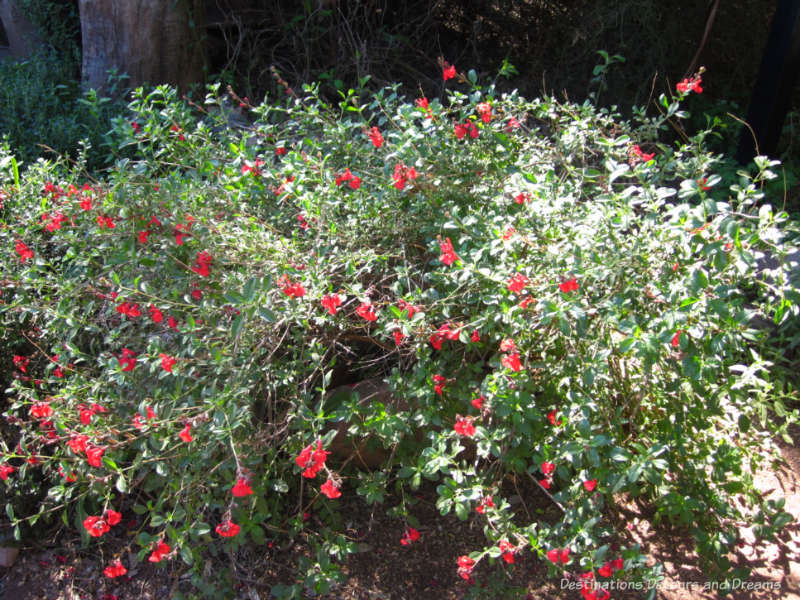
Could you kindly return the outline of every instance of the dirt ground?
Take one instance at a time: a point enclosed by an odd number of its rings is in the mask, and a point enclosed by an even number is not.
[[[514,565],[489,566],[483,562],[474,570],[475,585],[464,582],[457,574],[455,557],[483,546],[484,537],[478,520],[459,521],[454,515],[440,516],[435,506],[435,490],[422,487],[417,495],[413,513],[420,521],[420,540],[406,547],[399,544],[402,528],[397,519],[387,518],[383,506],[371,511],[359,500],[342,498],[348,536],[359,543],[359,552],[349,557],[342,570],[348,579],[324,598],[347,600],[441,600],[511,598],[526,600],[581,599],[580,592],[566,581],[547,577],[547,565],[530,553],[518,553]],[[103,576],[102,569],[108,561],[95,546],[81,550],[79,537],[61,540],[58,545],[32,545],[24,547],[12,568],[0,568],[0,598],[8,600],[143,600],[172,598],[176,590],[192,591],[180,559],[157,564],[138,563],[131,557],[122,563],[134,565],[124,577],[111,580]],[[750,566],[753,574],[741,584],[752,588],[735,590],[726,597],[736,600],[800,600],[800,443],[794,446],[781,445],[785,464],[776,472],[765,472],[757,478],[757,486],[766,496],[786,498],[786,510],[796,518],[773,544],[756,543],[751,531],[742,532],[743,542],[730,550],[733,564]],[[629,527],[621,528],[625,544],[639,542],[653,560],[663,563],[665,578],[656,593],[659,600],[710,600],[724,596],[709,587],[687,538],[673,537],[663,531],[650,529],[647,519],[630,512],[627,516]],[[291,566],[303,550],[299,548],[273,548],[251,548],[220,560],[229,561],[231,570],[239,574],[236,600],[266,599],[273,584],[290,582]],[[547,499],[535,497],[535,490],[525,491],[515,499],[527,510],[547,509]],[[646,597],[642,591],[614,590],[611,600],[629,600]],[[491,582],[502,580],[512,588],[500,596]],[[208,580],[214,580],[215,565],[206,565]],[[117,533],[117,547],[124,546],[126,533]],[[793,428],[793,437],[800,442],[800,427]]]

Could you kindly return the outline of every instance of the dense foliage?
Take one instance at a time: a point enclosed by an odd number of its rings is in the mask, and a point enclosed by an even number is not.
[[[751,170],[738,170],[705,149],[706,130],[673,147],[658,141],[666,127],[681,127],[680,101],[699,89],[699,79],[686,81],[674,96],[662,96],[655,117],[640,111],[632,122],[593,105],[524,98],[478,86],[477,76],[442,63],[447,97],[406,102],[390,87],[368,96],[349,90],[336,105],[326,104],[314,86],[285,90],[285,100],[254,105],[213,87],[203,107],[187,103],[168,87],[135,91],[127,116],[113,122],[114,165],[98,179],[87,178],[83,164],[39,161],[23,170],[7,148],[2,163],[0,343],[12,381],[3,439],[2,488],[15,535],[56,517],[94,544],[122,518],[135,518],[139,560],[182,560],[196,569],[195,583],[207,597],[215,593],[200,576],[204,557],[252,543],[301,538],[314,552],[298,566],[298,577],[272,589],[278,597],[301,597],[304,589],[325,593],[340,575],[338,565],[352,548],[335,513],[339,495],[359,495],[367,505],[383,504],[398,518],[398,543],[425,543],[419,539],[410,492],[427,480],[437,483],[439,509],[483,524],[487,546],[451,560],[466,580],[481,560],[513,564],[515,553],[530,552],[551,563],[551,573],[591,573],[596,580],[648,581],[659,573],[646,565],[647,548],[611,549],[611,515],[619,504],[635,500],[653,508],[654,519],[690,529],[711,574],[721,580],[734,575],[725,555],[744,521],[758,524],[757,535],[772,537],[789,519],[778,502],[764,502],[753,489],[751,476],[774,456],[772,438],[785,430],[792,387],[782,369],[800,303],[782,261],[793,249],[798,229],[763,196],[777,163],[760,158]],[[556,511],[535,520],[508,500],[508,484],[519,480],[548,498]],[[382,463],[368,470],[353,450],[330,455],[338,423],[346,423],[353,441],[369,438]],[[395,400],[361,402],[358,392],[328,392],[372,377],[387,381]],[[253,119],[243,130],[231,126],[234,111]],[[108,564],[109,578],[125,573],[125,559]],[[583,597],[604,597],[587,579]],[[313,505],[321,520],[303,520]]]

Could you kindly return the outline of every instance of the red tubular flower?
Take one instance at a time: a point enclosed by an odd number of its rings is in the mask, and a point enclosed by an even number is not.
[[[451,65],[447,62],[442,60],[441,62],[443,71],[443,80],[446,81],[455,77],[457,73],[455,66]]]
[[[480,504],[476,507],[476,511],[480,514],[484,514],[487,508],[491,508],[495,507],[493,500],[491,495],[484,497]]]
[[[612,566],[610,562],[608,562],[598,569],[597,573],[603,577],[611,577],[613,573]]]
[[[396,165],[393,175],[394,185],[398,190],[403,190],[408,180],[416,179],[418,175],[413,167],[409,168],[402,163]]]
[[[88,435],[73,435],[67,442],[67,443],[75,454],[84,453],[88,450],[87,449]]]
[[[499,347],[500,351],[507,352],[514,352],[518,350],[513,339],[507,338],[502,340]]]
[[[312,444],[304,448],[295,460],[297,465],[304,469],[302,476],[308,478],[314,478],[323,468],[327,457],[329,453],[322,449],[322,443],[319,439],[315,450]]]
[[[237,535],[240,531],[240,526],[236,524],[229,519],[227,519],[220,523],[215,529],[218,534],[223,537],[233,537]]]
[[[137,236],[138,240],[141,244],[146,244],[149,236],[151,232],[148,230],[143,230],[138,232]]]
[[[152,321],[155,323],[161,323],[163,320],[163,313],[158,308],[151,304],[150,303],[149,309]]]
[[[517,293],[521,292],[528,283],[529,279],[524,275],[520,273],[517,273],[509,279],[507,283],[507,289],[513,293]]]
[[[340,187],[342,183],[351,181],[354,177],[349,168],[347,168],[343,174],[337,175],[335,179],[335,184]]]
[[[545,479],[539,480],[538,483],[545,489],[550,489],[550,485],[551,485],[550,479]]]
[[[93,537],[99,537],[111,530],[110,526],[101,516],[88,516],[83,522],[84,527],[89,535]]]
[[[557,426],[555,425],[561,426],[563,423],[563,419],[559,418],[556,422],[556,410],[552,410],[548,413],[547,418],[551,425]]]
[[[452,265],[455,261],[460,259],[454,251],[452,243],[449,237],[440,243],[440,248],[442,253],[439,258],[440,261],[447,266]]]
[[[624,560],[621,558],[617,558],[611,562],[612,568],[616,570],[622,570],[624,567]]]
[[[342,495],[337,484],[333,479],[329,478],[321,487],[320,490],[324,495],[331,499],[336,499]]]
[[[427,98],[423,96],[423,97],[416,99],[415,104],[415,106],[424,110],[429,110],[429,102]]]
[[[26,370],[30,360],[28,357],[17,355],[13,355],[13,363],[22,373],[26,373]]]
[[[279,147],[275,149],[275,155],[277,156],[281,156],[287,154],[288,150],[284,147]]]
[[[432,378],[435,385],[434,390],[436,394],[441,396],[443,392],[443,387],[446,382],[446,378],[439,374],[434,374]]]
[[[233,496],[238,497],[245,497],[254,493],[248,482],[245,478],[240,477],[235,484],[231,490]]]
[[[474,330],[470,336],[470,340],[472,343],[476,343],[480,342],[480,335],[478,330]]]
[[[574,277],[559,284],[559,290],[564,293],[570,293],[579,289],[579,285]]]
[[[115,559],[111,564],[104,569],[104,573],[107,577],[112,578],[118,577],[126,574],[127,570],[121,563],[119,559]]]
[[[178,324],[177,320],[173,317],[169,315],[167,322],[169,327],[176,331],[178,331]]]
[[[332,315],[336,315],[338,307],[342,304],[341,297],[337,294],[327,294],[322,298],[321,302],[323,307]]]
[[[31,416],[35,418],[45,418],[52,415],[54,411],[50,405],[46,402],[36,402],[31,406],[30,411]]]
[[[103,519],[111,526],[115,525],[121,522],[121,517],[122,517],[121,513],[116,511],[112,509],[107,509],[103,515]]]
[[[186,423],[183,429],[179,434],[180,439],[186,443],[189,443],[193,441],[193,437],[190,433],[191,425],[188,423]]]
[[[462,140],[466,136],[467,132],[467,125],[458,123],[454,127],[454,134],[458,140]]]
[[[372,322],[377,321],[377,316],[374,308],[372,304],[367,302],[363,302],[356,310],[356,313],[364,319]]]
[[[134,370],[136,363],[136,354],[132,351],[127,348],[123,348],[121,356],[117,357],[123,371],[129,372]]]
[[[542,471],[545,475],[550,475],[555,471],[555,467],[554,463],[549,463],[551,462],[543,461],[540,466]]]
[[[516,550],[516,548],[506,540],[501,540],[499,543],[499,548],[502,554],[504,561],[510,564],[514,564],[514,553]]]
[[[92,466],[98,468],[101,466],[102,457],[105,450],[103,447],[91,446],[87,444],[86,449],[87,462]]]
[[[514,197],[515,203],[520,204],[524,204],[530,201],[531,197],[531,192],[522,192],[518,194]]]
[[[460,435],[467,437],[471,437],[475,435],[476,430],[473,424],[473,417],[461,417],[459,414],[454,425],[454,431]]]
[[[501,358],[501,364],[505,367],[510,369],[515,372],[521,371],[522,367],[519,355],[519,353],[515,352],[513,354],[506,355]]]
[[[6,481],[9,475],[15,472],[16,468],[10,465],[3,464],[5,465],[0,466],[0,480]]]
[[[472,400],[471,402],[472,406],[478,410],[482,410],[482,409],[484,405],[485,399],[483,396],[479,396],[479,397]]]
[[[15,250],[20,257],[20,262],[25,263],[27,259],[32,259],[34,255],[33,251],[21,240],[16,240],[15,245]]]
[[[569,562],[570,558],[570,550],[567,548],[565,548],[560,551],[559,555],[559,559],[562,564],[566,564]]]
[[[369,131],[369,136],[370,140],[375,147],[379,148],[383,145],[384,139],[381,133],[377,127],[372,127]]]
[[[400,541],[401,545],[405,546],[409,545],[420,538],[419,531],[409,526],[404,533]]]
[[[679,328],[672,338],[671,343],[671,347],[675,348],[679,347],[680,343],[680,337],[682,333],[682,329],[681,331]]]
[[[583,485],[586,490],[586,491],[591,492],[596,488],[598,480],[595,477],[594,479],[588,480],[583,482]]]
[[[476,111],[480,116],[483,122],[487,124],[491,121],[492,116],[491,111],[491,105],[485,103],[479,103],[476,107]]]
[[[149,563],[150,562],[156,563],[161,561],[166,555],[170,553],[171,547],[162,541],[161,540],[157,546],[148,559]]]
[[[475,565],[475,561],[466,555],[463,555],[457,558],[458,568],[458,573],[463,579],[468,580],[470,579],[470,575]]]
[[[392,334],[394,338],[396,345],[401,345],[406,337],[406,335],[399,329],[395,329]]]
[[[176,364],[177,360],[174,358],[164,353],[160,353],[159,355],[161,359],[161,365],[162,369],[172,374],[172,367]]]
[[[686,78],[677,84],[676,83],[676,88],[679,93],[685,93],[694,92],[699,94],[703,92],[703,90],[701,86],[702,78],[700,75],[696,75],[691,78]]]

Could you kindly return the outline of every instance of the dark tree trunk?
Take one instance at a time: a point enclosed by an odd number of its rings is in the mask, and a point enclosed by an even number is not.
[[[203,0],[79,0],[82,41],[82,76],[85,87],[103,90],[107,82],[109,69],[129,75],[126,85],[133,87],[146,83],[154,84],[169,83],[185,90],[191,83],[203,81],[203,53],[202,42],[204,18]]]

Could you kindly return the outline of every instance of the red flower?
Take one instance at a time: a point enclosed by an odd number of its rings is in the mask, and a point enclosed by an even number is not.
[[[303,297],[306,293],[305,288],[299,283],[292,282],[285,273],[279,279],[277,283],[281,288],[284,294],[290,297],[298,298]]]
[[[80,202],[80,208],[85,211],[88,211],[92,209],[92,206],[91,199],[87,197],[83,197]]]
[[[574,277],[559,284],[559,290],[564,293],[568,293],[579,290],[579,285]]]
[[[514,130],[519,128],[520,127],[520,123],[519,122],[515,117],[511,117],[508,122],[505,128],[506,132],[510,133]]]
[[[479,137],[479,131],[475,125],[475,124],[470,121],[466,124],[469,134],[471,138],[475,139]]]
[[[30,411],[31,416],[37,418],[45,418],[52,415],[54,411],[50,405],[46,402],[36,402],[31,406]]]
[[[458,568],[458,573],[463,579],[468,580],[471,573],[475,565],[475,561],[466,555],[463,555],[457,558]]]
[[[419,539],[420,535],[418,531],[412,527],[408,527],[405,532],[401,539],[400,543],[405,546],[410,544]]]
[[[180,439],[186,443],[189,443],[193,441],[193,438],[190,432],[191,427],[189,423],[186,423],[183,429],[179,434]]]
[[[452,265],[455,261],[460,259],[454,251],[452,243],[449,237],[444,241],[440,241],[440,248],[442,253],[439,258],[442,263],[448,266]]]
[[[610,562],[608,562],[598,569],[598,574],[604,577],[611,577],[613,573],[612,566]]]
[[[328,477],[328,480],[321,486],[320,491],[326,496],[331,499],[336,499],[342,495],[336,482],[332,479]]]
[[[183,244],[183,238],[191,235],[188,233],[183,233],[189,230],[185,225],[181,224],[176,224],[174,227],[174,235],[176,243],[179,246]]]
[[[707,185],[707,178],[702,178],[697,180],[698,187],[700,187],[702,191],[706,191],[710,189],[710,186]]]
[[[178,331],[178,323],[176,319],[174,317],[170,316],[167,321],[169,327],[176,331]]]
[[[237,535],[240,531],[240,525],[233,523],[229,518],[220,523],[215,529],[218,534],[223,537],[233,537]]]
[[[514,197],[514,199],[515,203],[519,204],[523,204],[530,201],[532,195],[528,192],[522,192],[518,194]]]
[[[86,450],[87,461],[89,464],[91,466],[99,468],[101,464],[102,457],[105,450],[106,449],[102,447],[92,446],[87,445]]]
[[[502,340],[499,347],[500,351],[507,352],[516,352],[517,348],[513,339],[507,338]]]
[[[468,437],[472,437],[477,432],[473,424],[473,417],[462,417],[458,415],[454,427],[454,431],[460,435]]]
[[[528,284],[529,280],[526,276],[520,273],[517,273],[509,279],[507,283],[507,289],[514,293],[519,293]]]
[[[676,83],[676,88],[679,93],[683,93],[694,92],[699,94],[703,92],[703,90],[701,86],[702,78],[699,74],[690,79],[686,78],[677,84]]]
[[[111,530],[110,527],[106,520],[99,516],[88,516],[83,522],[84,527],[90,536],[95,537],[99,537]]]
[[[88,435],[73,435],[67,442],[67,443],[75,454],[78,454],[82,452],[86,453],[87,449]]]
[[[613,560],[611,564],[614,569],[617,570],[622,570],[624,567],[624,561],[622,558],[618,558],[614,560]]]
[[[515,372],[521,371],[522,367],[520,360],[519,353],[515,352],[511,354],[506,355],[501,358],[501,364]]]
[[[480,116],[483,122],[488,124],[491,120],[492,116],[491,111],[491,106],[487,103],[479,103],[476,107],[476,111]]]
[[[443,392],[444,383],[446,382],[446,378],[438,374],[434,374],[432,378],[435,385],[434,390],[436,394],[441,396]]]
[[[679,328],[672,338],[671,343],[672,347],[676,348],[679,347],[680,343],[680,337],[682,332]]]
[[[418,175],[413,167],[409,168],[402,163],[396,165],[393,175],[394,185],[399,191],[405,188],[406,181],[416,179]]]
[[[106,216],[102,215],[97,215],[97,223],[101,229],[106,228],[112,229],[116,227],[111,217]]]
[[[202,277],[207,277],[210,273],[209,267],[213,260],[212,256],[207,251],[197,252],[196,263],[192,268],[192,270]]]
[[[119,559],[115,559],[111,564],[104,569],[104,573],[108,578],[113,578],[127,574],[127,569],[122,565]]]
[[[484,396],[479,396],[479,397],[472,400],[471,402],[472,406],[478,410],[482,410],[485,400]]]
[[[548,413],[547,417],[548,421],[554,426],[558,425],[559,426],[563,424],[563,419],[558,418],[558,421],[556,421],[556,410],[552,410]]]
[[[375,147],[379,148],[383,145],[384,139],[381,133],[377,127],[372,127],[369,131],[369,136],[370,140]]]
[[[163,314],[158,308],[151,304],[149,307],[150,314],[152,319],[154,323],[161,323],[163,320]]]
[[[0,466],[0,480],[6,481],[9,475],[13,473],[17,469],[14,467],[9,465],[3,464],[5,465]]]
[[[16,240],[15,245],[15,249],[17,253],[20,257],[20,262],[25,263],[27,259],[32,259],[34,255],[33,251],[23,242],[20,240]]]
[[[138,232],[137,236],[138,240],[141,244],[145,244],[147,241],[150,234],[150,230],[143,230]]]
[[[304,469],[302,476],[308,478],[314,478],[323,468],[327,457],[329,453],[323,450],[321,440],[318,440],[316,450],[313,449],[313,443],[303,449],[295,460],[297,465]]]
[[[348,184],[351,188],[352,189],[356,190],[360,188],[361,182],[361,178],[356,176],[354,176],[349,182]]]
[[[415,106],[424,110],[429,110],[429,102],[427,98],[425,97],[421,97],[416,100],[415,105]]]
[[[148,421],[149,421],[156,418],[156,415],[150,406],[147,406],[146,409],[147,417]]]
[[[170,553],[171,547],[162,540],[158,544],[156,548],[152,553],[148,559],[149,563],[150,562],[156,563],[161,561],[166,555]]]
[[[103,518],[108,524],[112,526],[120,523],[122,514],[112,509],[108,509],[103,513]]]
[[[629,151],[629,155],[630,157],[629,161],[632,165],[639,161],[647,162],[651,160],[655,157],[655,153],[651,153],[647,154],[642,151],[639,145],[633,145]]]
[[[594,479],[588,480],[583,482],[583,485],[586,490],[586,491],[591,492],[596,488],[598,480],[595,477]]]
[[[337,309],[342,303],[340,296],[337,294],[327,294],[322,298],[321,302],[323,307],[328,310],[331,315],[337,315]]]
[[[354,177],[349,168],[347,168],[344,173],[336,176],[335,180],[335,184],[339,187],[342,183],[351,181]]]
[[[476,511],[480,514],[484,514],[487,508],[491,508],[495,507],[493,500],[491,495],[490,495],[483,498],[482,502],[476,507]]]
[[[26,370],[30,360],[28,357],[17,355],[13,355],[13,363],[22,373],[26,373]]]
[[[275,149],[275,155],[277,156],[281,156],[287,154],[288,150],[284,147],[279,147]]]
[[[248,482],[245,478],[240,477],[235,484],[231,490],[233,496],[238,497],[244,497],[250,495],[254,493]]]
[[[161,359],[161,368],[168,372],[172,374],[172,367],[176,364],[177,360],[174,358],[164,353],[160,353],[159,355]]]
[[[516,548],[506,540],[501,540],[499,543],[499,548],[502,554],[503,559],[510,564],[514,564],[514,553],[516,550]]]
[[[457,139],[460,140],[466,136],[467,132],[467,128],[466,124],[461,124],[459,123],[454,125],[454,133]]]
[[[364,319],[368,321],[376,321],[377,317],[372,303],[364,302],[356,309],[356,313]]]
[[[443,71],[443,80],[446,81],[455,77],[457,73],[456,74],[456,69],[454,66],[443,60],[442,59],[441,63]]]
[[[542,471],[545,475],[550,475],[555,471],[555,467],[554,463],[546,462],[542,462],[540,466]]]
[[[569,562],[569,558],[570,550],[565,548],[566,549],[552,549],[547,552],[546,555],[548,559],[555,564],[561,563],[565,564]]]
[[[396,329],[393,331],[393,335],[396,345],[401,345],[406,337],[406,335],[400,329]]]
[[[551,484],[549,479],[543,479],[538,481],[541,486],[545,489],[550,489]]]
[[[136,354],[132,351],[127,348],[122,348],[122,357],[117,357],[123,371],[133,371],[135,367],[136,361]]]

